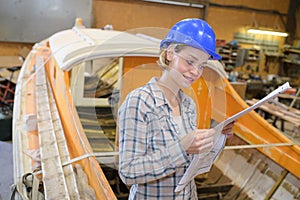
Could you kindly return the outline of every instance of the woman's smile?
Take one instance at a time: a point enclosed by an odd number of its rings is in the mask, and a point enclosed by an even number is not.
[[[183,74],[183,77],[190,83],[188,84],[192,84],[195,80],[194,78],[187,76]]]

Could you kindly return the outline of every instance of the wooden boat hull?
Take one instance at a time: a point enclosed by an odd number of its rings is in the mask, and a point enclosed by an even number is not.
[[[69,76],[68,72],[63,72],[57,65],[51,54],[49,47],[44,42],[45,46],[40,46],[33,50],[22,70],[18,84],[14,110],[14,129],[13,133],[14,149],[14,153],[15,183],[19,183],[22,179],[24,174],[41,170],[42,176],[38,176],[44,183],[45,199],[77,199],[92,195],[92,199],[116,199],[116,198],[96,159],[92,154],[93,152],[85,135],[75,108],[72,102],[69,85]],[[57,135],[50,139],[42,136],[45,132],[50,133],[63,132],[63,139],[59,139]],[[45,93],[37,95],[42,89],[40,82],[44,82],[45,87],[51,95]],[[70,175],[70,172],[74,178],[83,170],[82,175],[71,182],[66,181]],[[61,151],[61,145],[58,145],[63,142],[67,144],[67,148],[64,154]],[[26,187],[23,186],[18,189],[21,193],[26,194]],[[55,109],[49,107],[50,101],[54,102]],[[48,114],[43,113],[43,108],[50,109]],[[52,99],[42,99],[43,96],[52,96]],[[58,152],[58,156],[52,155],[55,150]],[[55,112],[57,115],[55,119],[51,114]],[[85,183],[80,183],[80,179],[88,181]],[[39,151],[38,155],[34,156],[33,152]],[[40,79],[39,83],[35,83],[37,78]],[[71,161],[75,158],[79,158],[78,161]],[[22,153],[27,152],[28,157]],[[65,190],[59,190],[65,186]],[[92,194],[86,194],[88,190]],[[41,71],[45,72],[42,77]],[[69,171],[64,170],[69,167]],[[61,123],[61,126],[56,125]],[[38,60],[41,62],[34,62]],[[90,154],[92,156],[85,156]],[[77,187],[72,189],[70,187]]]

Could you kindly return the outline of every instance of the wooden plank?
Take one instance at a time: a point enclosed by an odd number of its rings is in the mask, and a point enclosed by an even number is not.
[[[197,189],[198,193],[202,194],[205,193],[216,193],[223,192],[227,193],[233,186],[234,185],[230,183],[227,183],[223,184],[217,184],[205,185],[197,186]]]
[[[276,192],[280,186],[285,180],[285,179],[289,172],[285,169],[281,172],[281,174],[279,178],[278,178],[273,186],[264,199],[267,200],[273,199],[272,198],[273,196]]]
[[[62,163],[68,162],[70,160],[70,156],[69,154],[67,145],[62,126],[58,111],[56,105],[54,97],[50,86],[48,82],[47,86],[49,97],[49,99],[51,114],[52,119],[57,143],[59,151],[61,162]],[[71,164],[66,166],[63,168],[65,179],[66,177],[66,182],[69,194],[71,200],[75,200],[80,199],[80,197],[78,187],[76,181],[75,174],[72,166]]]
[[[66,182],[63,171],[58,148],[56,138],[54,131],[54,126],[52,122],[50,105],[49,102],[47,89],[46,80],[43,57],[37,57],[36,64],[38,67],[36,71],[36,93],[37,109],[38,129],[40,145],[41,161],[43,178],[45,199],[54,199],[52,200],[61,199],[70,199]]]
[[[0,56],[0,68],[5,68],[18,67],[22,66],[23,62],[20,56]]]
[[[259,108],[271,114],[284,120],[293,124],[294,126],[299,127],[300,127],[300,116],[293,113],[289,111],[283,109],[277,106],[273,105],[269,103],[265,103],[265,104],[260,106]],[[247,103],[251,105],[255,104],[258,100],[254,100],[256,99],[252,100],[247,100]]]
[[[298,102],[300,99],[300,97],[296,95],[295,97],[295,95],[285,94],[279,94],[278,97],[285,99],[292,99],[290,100],[296,99]]]

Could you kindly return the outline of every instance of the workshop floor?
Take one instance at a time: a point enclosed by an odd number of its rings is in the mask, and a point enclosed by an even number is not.
[[[10,141],[6,142],[0,141],[0,172],[1,170],[0,177],[0,200],[9,200],[11,196],[11,192],[10,188],[13,183],[13,167],[12,146],[12,142]]]

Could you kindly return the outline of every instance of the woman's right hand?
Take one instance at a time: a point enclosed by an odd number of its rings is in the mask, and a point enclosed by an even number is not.
[[[213,139],[215,132],[215,130],[213,129],[198,129],[196,130],[191,132],[185,136],[181,139],[181,142],[187,154],[199,154],[209,150],[213,147]]]

